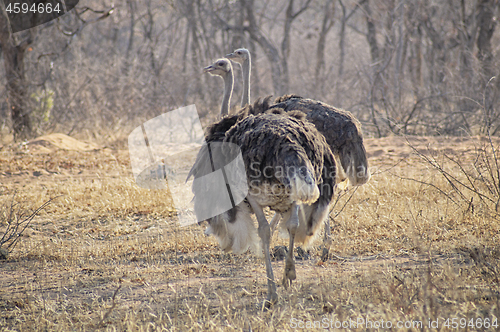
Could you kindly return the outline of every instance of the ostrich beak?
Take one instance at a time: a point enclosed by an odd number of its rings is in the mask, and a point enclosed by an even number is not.
[[[231,54],[226,54],[225,57],[229,59],[232,59],[236,57],[234,54],[235,53],[229,53]]]
[[[211,65],[209,66],[208,66],[203,69],[203,73],[208,73],[216,69]]]

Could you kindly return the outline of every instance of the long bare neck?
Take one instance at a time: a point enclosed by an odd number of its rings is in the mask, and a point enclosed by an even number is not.
[[[233,73],[234,72],[230,71],[223,77],[225,83],[224,88],[224,94],[221,109],[220,117],[224,117],[224,116],[228,115],[229,111],[230,102],[233,89],[233,85],[234,81]]]
[[[251,60],[249,56],[248,60],[244,61],[242,65],[243,81],[243,94],[241,107],[243,107],[247,104],[250,104],[250,85],[251,65]]]

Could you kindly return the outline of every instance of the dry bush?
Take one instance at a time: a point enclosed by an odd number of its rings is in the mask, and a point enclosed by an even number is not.
[[[498,220],[500,216],[500,169],[498,159],[498,146],[494,145],[491,136],[487,136],[482,142],[482,146],[474,146],[474,153],[466,159],[445,154],[438,156],[432,155],[428,156],[415,149],[416,154],[428,165],[437,171],[445,180],[449,187],[442,190],[442,193],[454,203],[459,206],[467,206],[466,212],[486,214],[484,215]]]
[[[49,205],[53,199],[47,201],[33,211],[29,212],[19,204],[21,203],[15,201],[16,194],[14,193],[10,202],[6,198],[3,204],[0,208],[0,259],[6,259],[10,251],[12,251],[20,239],[24,232],[28,227],[35,216]],[[6,194],[0,195],[9,198]]]

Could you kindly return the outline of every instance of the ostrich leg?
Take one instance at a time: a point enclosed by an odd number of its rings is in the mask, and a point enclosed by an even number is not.
[[[268,291],[267,298],[264,304],[264,308],[270,308],[277,300],[276,283],[275,285],[271,262],[269,246],[270,246],[270,227],[266,219],[262,208],[251,195],[247,195],[247,199],[251,206],[257,218],[258,222],[258,232],[260,239],[261,237],[264,252],[268,287]]]
[[[329,256],[329,251],[332,244],[331,231],[330,225],[329,214],[324,222],[325,227],[324,228],[324,233],[325,231],[323,242],[323,248],[321,258],[322,261],[325,262],[328,260]]]
[[[299,218],[298,213],[300,207],[295,201],[292,206],[292,210],[290,218],[287,222],[287,226],[289,234],[289,247],[288,252],[286,257],[284,273],[282,283],[285,288],[291,285],[292,281],[296,279],[296,276],[294,260],[294,241],[297,228],[299,224]]]
[[[275,214],[272,219],[270,224],[271,232],[271,237],[272,237],[278,225],[281,218],[281,215],[279,213],[275,213]]]

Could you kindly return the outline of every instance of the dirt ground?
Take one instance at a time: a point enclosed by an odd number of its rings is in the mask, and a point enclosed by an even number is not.
[[[267,291],[264,262],[250,252],[240,255],[221,253],[215,239],[204,235],[205,225],[180,226],[176,221],[173,199],[166,190],[139,189],[133,178],[126,144],[113,142],[108,145],[81,141],[62,134],[52,134],[18,145],[0,144],[0,237],[9,225],[23,220],[47,201],[52,201],[35,216],[6,258],[0,261],[0,331],[88,331],[99,330],[122,331],[199,331],[336,330],[356,331],[377,330],[443,331],[453,329],[498,330],[500,314],[500,216],[498,208],[499,186],[495,151],[500,145],[500,140],[483,137],[390,137],[365,140],[372,176],[368,184],[338,192],[330,217],[332,242],[327,260],[320,260],[324,247],[321,234],[308,251],[296,248],[297,279],[289,290],[279,286],[284,264],[277,254],[273,264],[279,299],[271,310],[263,311],[261,305]],[[271,247],[285,246],[287,241],[274,234]]]

